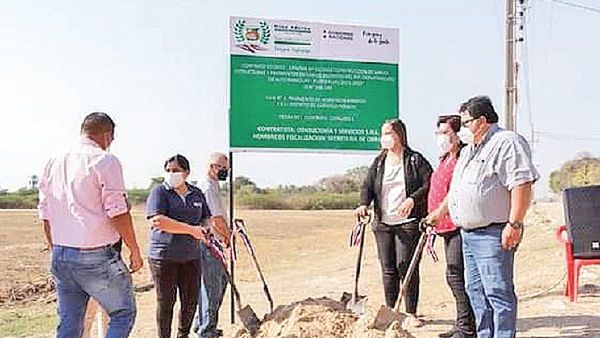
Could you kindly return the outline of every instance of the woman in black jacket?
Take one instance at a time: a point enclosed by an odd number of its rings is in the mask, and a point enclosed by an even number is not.
[[[406,128],[400,118],[383,123],[381,130],[381,151],[370,167],[361,191],[361,205],[354,211],[359,215],[366,216],[369,205],[373,202],[375,215],[373,226],[381,266],[386,304],[393,308],[398,298],[399,285],[406,272],[420,236],[418,221],[427,215],[427,198],[432,167],[422,155],[408,147]],[[422,325],[416,314],[419,295],[419,272],[417,268],[409,282],[406,296],[405,309],[409,315],[405,324],[412,327]]]

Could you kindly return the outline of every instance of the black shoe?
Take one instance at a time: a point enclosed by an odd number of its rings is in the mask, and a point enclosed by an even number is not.
[[[458,328],[456,327],[454,327],[448,331],[444,332],[439,334],[438,337],[443,338],[450,338],[454,337],[455,332],[457,332]]]
[[[452,337],[453,338],[477,338],[476,333],[472,331],[470,332],[461,331],[459,328],[454,334]]]

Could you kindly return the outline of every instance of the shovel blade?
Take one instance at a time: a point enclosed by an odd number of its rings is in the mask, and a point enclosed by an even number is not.
[[[351,302],[347,304],[346,308],[355,314],[359,316],[365,315],[366,311],[366,306],[367,298],[363,297],[355,303]]]
[[[261,323],[255,312],[253,310],[249,305],[242,308],[237,312],[240,319],[244,327],[248,330],[251,335],[255,335],[258,331]]]
[[[356,300],[350,299],[346,304],[346,309],[350,311],[359,316],[363,316],[366,312],[366,308],[367,298],[366,296],[359,296]]]
[[[404,315],[395,311],[391,308],[387,306],[382,305],[378,311],[373,323],[368,328],[373,328],[381,331],[385,331],[394,321],[399,321],[400,323],[405,319]]]

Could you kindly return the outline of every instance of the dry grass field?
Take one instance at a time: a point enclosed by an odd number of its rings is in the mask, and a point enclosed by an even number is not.
[[[245,219],[276,304],[280,305],[307,298],[325,296],[338,299],[343,291],[352,291],[355,251],[347,247],[347,236],[353,224],[351,211],[262,211],[240,210],[238,216]],[[584,268],[579,303],[570,303],[562,294],[564,271],[564,260],[562,248],[554,239],[554,230],[563,221],[561,204],[542,203],[534,206],[528,216],[525,239],[517,255],[516,276],[517,292],[521,298],[519,305],[518,337],[600,337],[600,291],[600,269]],[[0,300],[8,298],[16,290],[43,280],[48,274],[49,252],[41,252],[44,240],[34,211],[0,211]],[[442,261],[435,263],[429,257],[425,257],[421,266],[422,279],[419,312],[427,325],[412,332],[416,337],[437,337],[438,333],[449,328],[453,324],[454,305],[449,291],[445,283],[442,240],[435,244]],[[55,303],[48,302],[49,294],[38,300],[34,297],[28,301],[12,302],[3,301],[0,305],[0,337],[52,337],[56,322]],[[361,293],[369,295],[368,308],[371,316],[383,301],[379,268],[372,233],[368,232],[360,287]],[[261,284],[244,251],[240,251],[240,259],[236,268],[236,278],[244,303],[250,303],[260,316],[268,310]],[[138,314],[132,337],[155,337],[154,319],[155,309],[154,290],[137,294]],[[148,239],[148,231],[141,210],[134,213],[134,219],[140,244],[146,246]],[[230,323],[228,294],[221,315],[221,327],[229,334],[234,328]],[[134,275],[134,282],[140,284],[149,281],[149,273],[146,267]]]

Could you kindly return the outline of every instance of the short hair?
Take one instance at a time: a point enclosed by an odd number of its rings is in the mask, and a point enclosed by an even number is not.
[[[190,164],[188,160],[185,156],[178,154],[176,154],[165,161],[164,166],[165,170],[166,169],[169,163],[174,162],[178,164],[184,171],[190,171]]]
[[[228,156],[223,153],[219,152],[215,152],[209,155],[209,165],[216,164],[218,164],[219,160],[224,159],[227,161],[228,161]]]
[[[491,101],[488,96],[476,96],[471,98],[465,102],[460,106],[460,112],[468,112],[470,116],[474,118],[478,118],[484,116],[488,123],[497,123],[499,119],[498,115],[495,111]]]
[[[407,135],[406,127],[403,121],[399,119],[391,119],[393,120],[389,120],[385,121],[384,125],[386,124],[390,124],[395,133],[398,135],[401,144],[404,148],[408,148]]]
[[[461,120],[460,115],[442,115],[438,117],[438,118],[436,126],[438,127],[442,124],[445,123],[449,125],[452,130],[456,133],[458,133],[461,127]]]
[[[81,133],[88,135],[98,135],[102,133],[109,132],[114,132],[115,124],[109,115],[103,112],[93,112],[85,117],[81,125]]]

